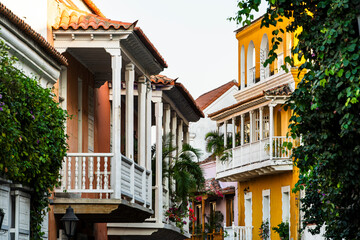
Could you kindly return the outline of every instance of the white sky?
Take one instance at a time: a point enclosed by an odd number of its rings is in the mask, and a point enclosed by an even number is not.
[[[93,0],[98,7],[106,17],[115,20],[130,22],[139,21],[137,25],[141,28],[163,57],[168,64],[169,67],[161,73],[171,78],[179,78],[178,81],[184,84],[194,98],[195,99],[202,94],[215,88],[229,81],[234,79],[238,80],[238,54],[237,43],[234,32],[238,27],[235,23],[227,20],[227,18],[235,15],[237,0],[182,0],[178,1],[170,0]]]

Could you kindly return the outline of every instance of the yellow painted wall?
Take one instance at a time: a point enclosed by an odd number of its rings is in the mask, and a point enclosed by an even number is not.
[[[278,29],[272,26],[268,28],[263,27],[260,30],[261,20],[259,19],[236,34],[236,37],[238,41],[239,65],[239,70],[238,74],[239,84],[241,84],[241,49],[244,45],[245,53],[245,68],[247,70],[247,53],[250,42],[253,41],[255,48],[255,52],[256,56],[255,60],[256,74],[256,78],[260,78],[260,48],[263,35],[267,34],[268,41],[269,45],[269,49],[272,49],[271,39],[272,37],[272,31]],[[287,33],[283,34],[279,33],[279,35],[277,35],[282,37],[283,41],[280,45],[278,51],[277,49],[277,54],[284,52],[284,58],[290,54],[286,51],[291,40],[291,46],[294,42],[293,38],[294,34]],[[278,22],[278,26],[284,29],[289,24],[289,20],[286,19],[282,22]],[[277,63],[272,63],[270,67],[270,72],[274,71],[274,65]],[[247,72],[245,69],[245,76],[245,82],[247,82]]]
[[[252,193],[252,215],[253,235],[254,240],[260,239],[259,234],[259,229],[261,225],[263,216],[262,209],[263,211],[262,200],[262,191],[265,190],[270,189],[270,224],[271,228],[278,225],[282,222],[282,196],[281,187],[288,186],[292,189],[297,181],[297,171],[288,172],[274,175],[269,175],[255,178],[249,181],[239,183],[238,192],[239,206],[239,225],[244,227],[245,223],[244,196],[244,189],[248,187],[250,192]],[[290,191],[290,228],[291,234],[290,239],[298,239],[298,225],[299,221],[298,200],[298,195],[293,193]],[[280,239],[277,233],[271,230],[271,239],[278,240]]]

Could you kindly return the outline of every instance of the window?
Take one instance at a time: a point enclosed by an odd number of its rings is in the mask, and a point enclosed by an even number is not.
[[[250,119],[248,113],[244,119],[244,144],[249,143],[250,141]]]
[[[216,201],[213,201],[209,203],[210,205],[210,222],[214,222],[216,207]]]
[[[256,73],[255,66],[255,47],[253,41],[250,41],[248,48],[247,55],[247,86],[250,86],[254,84],[255,82],[255,71]]]
[[[290,186],[285,186],[284,188],[283,186],[281,190],[282,194],[282,221],[285,222],[289,222],[290,225]]]
[[[265,62],[268,57],[269,47],[268,38],[267,34],[264,34],[262,38],[260,49],[260,80],[263,80],[269,77],[269,66],[268,64],[265,68],[264,65]]]
[[[232,226],[232,224],[234,220],[234,199],[232,196],[231,198],[227,198],[226,201],[226,226]]]
[[[244,193],[245,203],[245,226],[252,226],[252,193],[250,192],[245,194]]]
[[[263,218],[262,218],[264,222],[267,221],[269,222],[269,226],[270,224],[270,190],[268,189],[262,191],[263,201],[262,211],[263,213]]]
[[[263,116],[263,138],[268,138],[269,136],[269,131],[270,127],[269,122],[269,112],[268,107],[266,110],[264,107]]]
[[[257,111],[254,111],[254,140],[252,141],[259,141],[260,139],[260,115],[259,110],[255,110]]]
[[[195,206],[195,210],[196,222],[196,226],[200,226],[202,223],[202,219],[201,221],[202,216],[202,212],[200,211],[202,211],[201,204],[199,204]]]

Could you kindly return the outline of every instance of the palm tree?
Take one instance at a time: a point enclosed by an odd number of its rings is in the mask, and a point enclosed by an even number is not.
[[[224,134],[222,134],[217,131],[212,131],[208,133],[207,133],[205,137],[206,143],[206,151],[212,153],[213,156],[217,157],[222,161],[227,161],[231,156],[231,152],[225,150],[231,148],[232,144],[232,139],[228,134],[227,141],[227,145],[225,148],[224,143]]]
[[[220,157],[222,156],[225,150],[224,143],[224,134],[222,134],[217,131],[210,131],[212,132],[208,132],[205,136],[206,144],[206,148],[207,152],[212,153],[213,156]]]
[[[178,147],[172,146],[172,138],[171,134],[163,136],[162,148],[163,174],[163,178],[168,180],[170,184],[169,185],[170,196],[172,197],[172,201],[181,205],[179,206],[185,208],[187,203],[187,199],[191,193],[203,188],[203,185],[205,181],[202,171],[200,167],[197,163],[201,154],[200,150],[195,148],[188,144],[183,144],[181,151],[177,151]],[[156,147],[154,144],[152,147],[152,153],[153,163],[155,163],[155,153]],[[153,173],[155,169],[155,166],[153,166]],[[171,184],[174,180],[176,184]]]

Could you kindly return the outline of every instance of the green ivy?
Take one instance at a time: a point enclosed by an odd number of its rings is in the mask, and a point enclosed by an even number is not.
[[[289,240],[289,236],[290,230],[289,223],[287,222],[281,222],[281,223],[277,225],[278,226],[272,228],[272,230],[273,230],[277,233],[278,233],[281,240]]]
[[[360,239],[360,106],[359,102],[360,94],[360,36],[357,19],[360,12],[360,0],[268,0],[269,7],[262,21],[262,26],[268,27],[272,25],[276,26],[284,17],[294,19],[286,28],[273,33],[273,40],[275,48],[282,39],[276,36],[280,32],[293,32],[302,26],[302,31],[296,36],[299,40],[299,44],[292,49],[292,53],[305,60],[299,69],[307,72],[292,95],[288,103],[293,112],[290,125],[292,138],[302,137],[302,145],[296,148],[294,155],[295,163],[300,172],[299,181],[296,185],[296,190],[305,189],[305,196],[301,199],[303,215],[303,225],[316,224],[316,228],[310,231],[318,234],[322,224],[326,226],[325,237],[333,239]],[[236,16],[230,19],[240,22],[249,23],[253,17],[251,11],[258,8],[261,0],[241,0],[237,3],[239,8]],[[276,57],[273,47],[265,64],[271,63]],[[292,59],[286,58],[285,62],[292,63]]]
[[[1,151],[0,158],[0,176],[4,177],[11,180],[16,183],[20,183],[32,189],[31,198],[31,211],[30,215],[31,231],[31,239],[40,239],[43,234],[41,231],[41,224],[44,216],[47,212],[49,202],[48,198],[53,187],[57,184],[60,177],[59,174],[62,164],[62,160],[66,153],[67,149],[65,129],[65,122],[68,114],[58,106],[60,105],[54,101],[55,96],[50,89],[45,89],[40,86],[35,78],[30,78],[14,66],[18,60],[14,57],[10,57],[8,53],[9,48],[5,46],[4,42],[0,42],[0,147]]]

